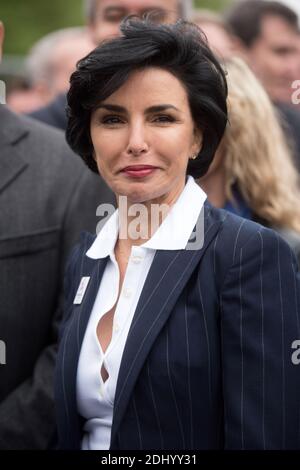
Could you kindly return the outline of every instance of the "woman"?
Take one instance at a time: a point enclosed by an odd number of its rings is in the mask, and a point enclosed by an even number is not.
[[[288,246],[271,230],[214,208],[205,202],[206,196],[192,178],[205,175],[224,132],[226,124],[226,83],[223,71],[197,28],[183,22],[164,26],[131,19],[122,24],[122,37],[106,42],[81,61],[71,80],[67,138],[73,149],[82,156],[92,170],[100,173],[116,195],[119,207],[96,237],[87,234],[73,253],[66,273],[66,309],[57,364],[56,394],[58,431],[61,449],[146,449],[295,448],[297,444],[300,375],[291,360],[291,344],[300,336],[298,324],[299,291],[295,260]]]
[[[248,67],[242,60],[236,58],[227,62],[227,69],[229,121],[226,131],[213,163],[208,172],[198,181],[214,206],[224,208],[239,215],[259,222],[280,232],[300,259],[300,201],[299,176],[292,160],[291,153],[280,126],[273,106],[263,88]]]

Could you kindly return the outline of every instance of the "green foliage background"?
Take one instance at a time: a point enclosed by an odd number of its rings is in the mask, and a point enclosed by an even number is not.
[[[0,0],[0,19],[4,22],[6,32],[5,36],[4,51],[7,54],[26,54],[28,50],[35,41],[47,33],[57,29],[69,26],[82,24],[83,20],[82,8],[83,0]]]
[[[0,19],[4,22],[6,30],[5,46],[4,51],[7,54],[16,54],[21,55],[26,54],[34,42],[47,33],[57,29],[69,26],[81,25],[84,21],[83,14],[83,0],[0,0]],[[230,1],[228,0],[195,0],[195,6],[203,8],[208,8],[216,10],[220,9]]]

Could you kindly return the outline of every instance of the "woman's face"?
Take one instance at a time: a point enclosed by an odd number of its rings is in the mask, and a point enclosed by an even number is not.
[[[99,106],[93,113],[91,119],[91,137],[94,149],[94,154],[99,171],[106,182],[117,196],[127,196],[130,203],[150,202],[171,204],[179,195],[185,184],[186,171],[189,158],[200,150],[202,142],[202,134],[195,127],[189,106],[187,93],[179,80],[169,72],[159,68],[150,68],[133,72],[125,84],[103,102]]]

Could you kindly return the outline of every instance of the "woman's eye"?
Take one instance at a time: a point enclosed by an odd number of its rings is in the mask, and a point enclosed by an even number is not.
[[[105,21],[113,23],[119,23],[123,20],[126,15],[126,13],[120,12],[110,12],[112,13],[107,13],[104,18],[105,20]]]
[[[102,123],[105,124],[111,125],[115,124],[119,124],[123,122],[122,121],[120,117],[116,116],[107,116],[103,118],[102,119]]]
[[[160,123],[167,123],[174,122],[175,120],[172,116],[164,115],[160,115],[162,116],[158,116],[154,118],[154,121]]]

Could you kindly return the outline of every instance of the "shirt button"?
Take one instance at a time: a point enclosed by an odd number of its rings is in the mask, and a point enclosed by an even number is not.
[[[118,324],[116,324],[114,328],[115,332],[118,332],[120,328]]]
[[[123,294],[125,298],[130,298],[132,294],[132,293],[131,289],[127,288],[125,288]]]

